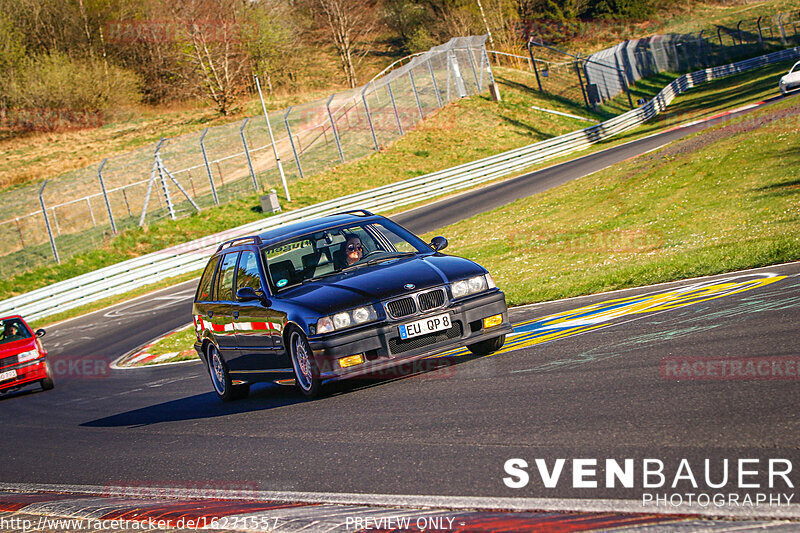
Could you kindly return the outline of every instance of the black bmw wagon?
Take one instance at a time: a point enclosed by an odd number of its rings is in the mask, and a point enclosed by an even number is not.
[[[448,243],[444,237],[435,237],[430,244],[386,218],[361,209],[279,227],[257,235],[234,239],[221,244],[210,260],[200,280],[192,308],[197,337],[194,347],[207,366],[216,395],[225,401],[247,396],[251,382],[286,382],[292,379],[305,396],[316,396],[325,382],[379,372],[462,345],[477,354],[488,354],[499,349],[510,331],[505,298],[486,269],[471,261],[441,253]]]

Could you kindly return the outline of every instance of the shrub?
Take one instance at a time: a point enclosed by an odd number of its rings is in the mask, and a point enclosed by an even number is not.
[[[95,113],[140,102],[139,79],[134,73],[113,65],[106,65],[102,60],[87,58],[77,60],[58,52],[51,53],[35,56],[26,60],[9,86],[8,101],[9,107],[16,110],[31,109],[66,110],[66,111]]]

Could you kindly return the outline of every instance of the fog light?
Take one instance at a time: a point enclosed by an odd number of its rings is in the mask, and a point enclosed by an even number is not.
[[[494,327],[502,324],[503,320],[503,314],[498,314],[493,316],[489,317],[483,319],[483,325],[484,329]]]
[[[344,368],[360,364],[364,362],[363,354],[358,354],[346,357],[345,357],[338,360],[341,368]]]

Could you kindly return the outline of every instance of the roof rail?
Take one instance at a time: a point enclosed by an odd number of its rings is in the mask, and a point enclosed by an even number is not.
[[[331,216],[348,214],[362,216],[374,216],[374,213],[364,209],[358,209],[354,210],[350,210],[337,213]]]
[[[248,236],[235,238],[221,243],[217,249],[217,253],[218,252],[225,248],[229,248],[233,246],[237,246],[243,244],[252,244],[259,245],[263,243],[259,235],[254,236]],[[241,241],[251,241],[249,242],[239,242]]]

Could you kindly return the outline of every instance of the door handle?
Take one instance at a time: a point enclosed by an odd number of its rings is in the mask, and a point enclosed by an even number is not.
[[[233,315],[234,319],[238,319],[239,315],[239,312],[237,311],[233,311]]]
[[[211,318],[213,317],[213,311],[208,311],[208,317]]]

